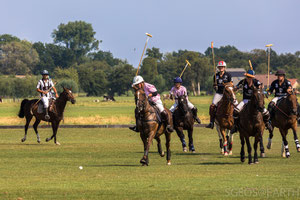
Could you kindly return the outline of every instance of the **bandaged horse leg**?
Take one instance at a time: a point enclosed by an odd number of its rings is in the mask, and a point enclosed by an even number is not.
[[[166,110],[164,110],[161,112],[162,120],[166,125],[166,128],[168,132],[172,132],[174,131],[172,126],[171,125],[172,123],[170,118]]]
[[[221,151],[221,152],[219,153],[224,154],[223,141],[223,139],[219,125],[217,124],[216,128],[218,133],[219,139],[219,144]]]
[[[189,143],[189,151],[192,151],[190,152],[195,153],[195,150],[193,142],[193,129],[189,129],[188,131]]]
[[[282,146],[282,157],[284,157],[289,158],[290,156],[290,154],[288,146],[288,141],[286,140],[287,130],[281,129],[281,128],[279,129],[281,134],[283,143]]]
[[[260,150],[261,154],[260,152],[260,157],[263,157],[261,158],[265,157],[265,154],[263,142],[263,137],[262,134],[259,142],[260,144]]]
[[[295,124],[292,128],[293,133],[294,137],[295,144],[296,146],[297,152],[300,152],[300,146],[297,134],[297,130],[296,132],[297,128],[297,125]]]
[[[179,137],[182,144],[183,152],[187,152],[187,148],[185,138],[183,131],[183,128],[181,127],[175,127],[176,132],[178,136]]]
[[[228,143],[228,147],[229,155],[232,155],[233,139],[233,134],[231,134],[229,130],[225,131],[227,132],[227,136],[226,136]]]
[[[266,109],[265,108],[263,114],[262,112],[263,116],[263,120],[267,129],[270,131],[273,131],[273,128],[270,122],[270,114],[268,110]]]

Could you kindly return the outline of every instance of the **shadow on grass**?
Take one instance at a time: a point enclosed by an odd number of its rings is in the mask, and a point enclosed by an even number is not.
[[[203,155],[201,156],[206,155],[221,155],[218,153],[197,153],[185,152],[183,153],[174,153],[174,155],[185,155],[183,156],[188,155],[192,155],[190,156],[199,155]]]
[[[106,164],[104,165],[87,165],[87,167],[141,167],[141,165],[137,165],[123,164]]]
[[[183,163],[173,164],[176,165],[241,165],[241,163],[233,162],[204,162],[202,163]]]

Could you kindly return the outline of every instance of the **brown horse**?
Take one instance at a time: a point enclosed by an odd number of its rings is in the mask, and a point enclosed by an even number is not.
[[[223,84],[225,85],[225,86],[222,99],[220,101],[217,106],[216,119],[216,127],[219,135],[221,152],[223,154],[224,152],[224,156],[227,156],[232,154],[232,146],[233,138],[232,134],[228,135],[233,126],[234,122],[233,115],[233,103],[235,99],[235,95],[233,91],[233,84],[231,82]],[[229,142],[229,151],[227,146],[228,145]]]
[[[179,96],[177,100],[178,101],[178,105],[176,109],[173,114],[173,119],[174,129],[176,130],[177,134],[181,141],[184,153],[185,152],[187,152],[187,149],[184,135],[183,130],[187,130],[188,131],[189,143],[189,151],[190,151],[195,154],[195,150],[193,142],[193,133],[194,119],[192,111],[188,107],[187,100],[185,95],[181,96]]]
[[[241,152],[240,154],[241,162],[245,162],[245,154],[244,149],[245,141],[246,139],[248,154],[248,162],[249,164],[253,164],[253,162],[251,152],[252,151],[250,141],[250,137],[255,137],[254,146],[254,163],[258,163],[257,149],[258,143],[259,141],[262,146],[262,141],[261,141],[263,134],[263,133],[265,126],[262,113],[264,110],[264,95],[261,88],[259,89],[252,87],[253,94],[249,102],[240,113],[239,121],[238,130],[240,134],[241,146]]]
[[[60,94],[59,98],[55,100],[53,108],[53,111],[49,111],[49,114],[50,118],[49,122],[51,122],[53,133],[51,137],[46,139],[46,143],[54,138],[54,143],[58,145],[60,144],[56,141],[56,136],[60,121],[63,119],[63,115],[64,111],[67,101],[71,101],[72,105],[73,104],[75,103],[75,99],[72,93],[71,89],[64,88],[63,92]],[[25,131],[25,135],[23,139],[20,141],[24,142],[26,140],[27,132],[29,125],[30,122],[33,116],[37,119],[36,120],[33,126],[34,129],[37,136],[37,142],[40,143],[40,136],[39,136],[37,128],[41,120],[46,121],[44,113],[39,113],[37,112],[38,108],[38,99],[28,100],[29,99],[24,99],[21,103],[20,111],[19,112],[18,116],[21,118],[26,118]]]
[[[292,129],[294,135],[294,139],[296,146],[297,151],[300,152],[300,146],[297,134],[297,102],[297,98],[294,92],[289,92],[287,97],[282,99],[277,103],[279,104],[275,106],[275,111],[274,116],[271,120],[271,123],[273,127],[275,127],[279,128],[282,138],[283,143],[282,144],[282,156],[288,158],[290,155],[288,144],[286,137],[289,129]],[[272,140],[273,136],[273,132],[269,131],[269,141],[267,147],[269,149],[271,149]]]
[[[165,155],[161,147],[161,141],[159,137],[164,133],[166,138],[167,160],[167,164],[171,166],[171,160],[170,162],[171,154],[170,147],[171,133],[166,130],[166,126],[164,123],[160,123],[156,113],[157,113],[156,109],[152,106],[151,106],[145,93],[143,89],[137,89],[135,92],[136,104],[136,108],[138,115],[137,125],[140,132],[140,136],[143,142],[144,146],[144,155],[140,161],[143,166],[146,165],[148,166],[149,162],[148,155],[150,147],[154,138],[157,140],[158,151],[161,157]],[[170,122],[172,126],[172,115],[169,110],[165,108],[169,116]]]

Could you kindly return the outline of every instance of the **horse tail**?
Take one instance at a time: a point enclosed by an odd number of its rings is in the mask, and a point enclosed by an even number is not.
[[[30,101],[28,99],[24,99],[21,103],[21,105],[20,110],[18,115],[20,118],[24,118],[25,114],[24,112],[26,103]]]

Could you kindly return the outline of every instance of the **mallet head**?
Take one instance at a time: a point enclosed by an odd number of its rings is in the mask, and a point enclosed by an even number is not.
[[[152,38],[152,35],[148,33],[145,33],[147,36]]]
[[[186,61],[187,65],[191,66],[191,65],[187,59]]]
[[[273,44],[270,44],[266,45],[266,47],[270,47],[274,45]]]

